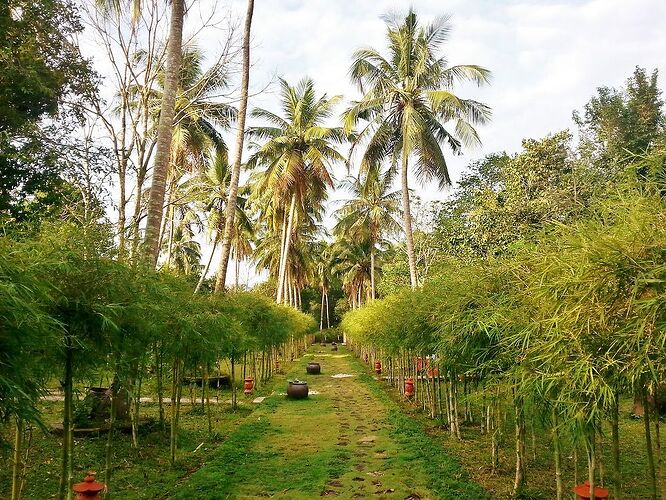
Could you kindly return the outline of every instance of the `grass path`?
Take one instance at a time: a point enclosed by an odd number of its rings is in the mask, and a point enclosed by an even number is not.
[[[199,470],[177,489],[176,499],[196,498],[205,499],[273,497],[299,499],[318,497],[410,499],[429,498],[466,499],[487,498],[485,491],[469,480],[459,465],[422,431],[418,423],[405,416],[367,371],[366,367],[342,349],[337,353],[331,353],[329,348],[313,346],[290,373],[277,379],[274,392],[220,447]],[[310,390],[319,392],[305,400],[291,401],[280,394],[286,392],[286,379],[307,379]],[[305,364],[313,359],[322,365],[322,375],[305,376]],[[338,373],[353,374],[351,378],[331,378]]]

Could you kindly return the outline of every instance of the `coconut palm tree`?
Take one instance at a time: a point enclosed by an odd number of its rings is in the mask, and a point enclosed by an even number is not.
[[[414,172],[419,182],[437,180],[442,188],[451,184],[443,149],[446,145],[454,153],[459,154],[463,146],[479,144],[479,137],[473,125],[486,123],[490,115],[489,107],[475,100],[458,98],[452,91],[454,83],[468,81],[481,85],[489,81],[490,74],[487,69],[474,65],[449,66],[446,58],[437,54],[447,40],[451,29],[448,16],[439,17],[432,24],[421,26],[414,11],[410,9],[404,19],[387,18],[388,55],[384,56],[372,48],[359,49],[354,55],[350,71],[352,80],[363,94],[362,100],[353,103],[344,116],[346,130],[350,131],[360,123],[365,122],[355,143],[367,143],[361,162],[361,168],[366,170],[388,160],[393,171],[400,169],[402,190],[403,219],[412,288],[417,287],[417,278],[410,205],[408,178],[410,156],[416,160]]]
[[[156,151],[148,206],[146,227],[144,239],[144,253],[147,261],[154,267],[157,263],[160,246],[159,242],[164,208],[164,203],[172,140],[172,129],[174,120],[180,68],[181,64],[183,29],[185,10],[185,0],[171,0],[171,15],[167,48],[164,87],[157,130]],[[135,12],[137,7],[138,0],[135,0]]]
[[[370,267],[371,299],[374,300],[376,296],[375,277],[375,260],[376,246],[381,238],[387,234],[397,233],[400,226],[395,216],[400,214],[400,192],[392,189],[393,179],[389,171],[382,175],[381,171],[375,168],[359,173],[359,177],[349,177],[341,183],[341,187],[346,188],[352,195],[336,213],[338,220],[333,233],[348,235],[352,237],[365,238],[369,239],[371,263]]]
[[[323,122],[332,115],[333,108],[341,100],[339,96],[329,98],[325,95],[317,98],[312,80],[306,78],[293,87],[280,78],[280,93],[284,117],[259,107],[252,111],[251,116],[269,121],[271,126],[250,127],[248,133],[253,139],[266,142],[248,159],[248,167],[264,166],[257,184],[259,196],[267,194],[274,228],[281,227],[280,260],[278,270],[277,301],[282,302],[285,296],[288,258],[295,230],[325,199],[327,188],[334,186],[331,171],[333,163],[346,160],[334,146],[346,140],[342,128],[324,126]]]
[[[350,304],[353,309],[360,307],[363,301],[363,295],[366,294],[366,302],[370,297],[368,284],[370,283],[372,261],[371,263],[370,239],[366,237],[360,240],[354,237],[344,236],[336,241],[333,246],[334,258],[333,272],[341,277],[343,288],[348,295]]]
[[[250,37],[254,6],[254,0],[248,0],[244,28],[242,51],[243,56],[241,90],[237,127],[236,144],[236,149],[232,168],[225,219],[226,222],[222,242],[222,248],[219,267],[215,287],[216,292],[222,291],[225,287],[229,256],[232,243],[235,218],[235,210],[232,202],[237,199],[245,131],[245,126],[249,87],[250,45]]]
[[[236,110],[227,104],[217,101],[216,97],[228,84],[225,66],[221,63],[215,64],[207,70],[203,70],[203,53],[195,47],[188,47],[183,54],[179,77],[179,92],[176,100],[170,151],[170,165],[167,177],[168,198],[167,203],[167,215],[164,219],[160,237],[160,242],[167,233],[167,224],[171,227],[172,234],[176,227],[173,220],[176,205],[189,203],[193,200],[187,199],[187,189],[181,189],[180,184],[183,178],[202,171],[207,167],[211,155],[223,163],[227,163],[227,147],[220,130],[227,129],[236,116]],[[166,72],[161,70],[157,79],[158,88],[150,91],[149,110],[157,124],[161,115],[161,105],[165,88]]]
[[[207,169],[198,173],[183,184],[183,188],[187,195],[188,201],[193,203],[199,211],[205,215],[208,239],[212,246],[211,254],[195,289],[195,294],[199,290],[210,268],[215,251],[222,238],[225,225],[225,218],[228,188],[231,174],[226,155],[214,152],[209,155]],[[235,216],[234,248],[238,247],[237,256],[245,259],[251,252],[251,246],[250,242],[254,237],[254,224],[247,212],[247,196],[243,193],[236,197]]]

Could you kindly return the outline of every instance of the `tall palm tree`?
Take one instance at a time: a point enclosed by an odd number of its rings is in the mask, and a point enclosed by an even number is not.
[[[225,219],[227,196],[231,172],[226,156],[213,151],[208,158],[208,169],[199,172],[184,183],[183,188],[187,194],[187,198],[205,215],[208,237],[212,247],[211,254],[195,289],[195,294],[200,289],[210,268],[215,251],[222,238],[225,225]],[[246,210],[247,197],[242,194],[236,197],[235,212],[235,219],[236,231],[240,232],[242,242],[238,242],[234,239],[235,245],[246,251],[249,241],[254,235],[254,225]],[[236,239],[237,232],[233,232]]]
[[[167,47],[164,87],[157,131],[156,150],[148,206],[147,219],[144,240],[144,253],[147,261],[154,267],[157,263],[159,252],[160,231],[162,223],[167,177],[171,148],[172,130],[174,119],[182,52],[182,44],[185,9],[185,0],[171,0],[171,12],[169,32]],[[137,8],[135,0],[135,12]]]
[[[443,149],[446,144],[453,153],[459,154],[463,145],[474,145],[480,142],[474,125],[486,123],[490,115],[489,107],[474,100],[458,98],[452,91],[454,84],[461,81],[469,81],[481,85],[489,81],[490,74],[487,69],[474,65],[449,66],[446,58],[438,55],[438,51],[447,40],[451,29],[448,16],[439,17],[432,24],[420,26],[414,11],[410,9],[404,19],[387,18],[388,55],[384,56],[372,48],[359,49],[354,55],[350,71],[352,81],[357,84],[364,97],[345,112],[345,130],[351,130],[363,120],[364,124],[356,142],[368,143],[361,162],[361,168],[366,170],[388,160],[393,171],[400,169],[402,189],[403,219],[412,288],[417,287],[417,278],[408,181],[409,159],[414,156],[416,177],[421,183],[436,179],[442,188],[451,184]]]
[[[350,177],[341,182],[341,187],[346,188],[352,195],[336,213],[338,220],[334,229],[335,234],[344,234],[361,239],[365,238],[369,239],[371,263],[370,267],[371,295],[373,301],[376,297],[375,263],[376,245],[384,235],[398,232],[400,225],[395,216],[400,214],[400,191],[392,190],[393,178],[388,171],[384,175],[375,167],[359,173],[359,177]]]
[[[325,95],[317,98],[312,79],[304,79],[293,87],[280,78],[280,89],[283,117],[264,109],[257,108],[252,111],[252,117],[270,121],[270,126],[251,127],[248,132],[254,139],[266,142],[248,159],[248,167],[253,168],[259,165],[265,167],[257,185],[260,195],[269,193],[272,217],[281,217],[281,224],[274,224],[274,230],[281,225],[280,257],[277,286],[277,302],[283,302],[285,295],[288,258],[295,230],[326,197],[327,188],[333,185],[331,170],[332,164],[346,159],[334,146],[345,141],[345,134],[341,128],[323,126],[324,120],[331,117],[333,108],[341,100],[339,96],[329,98]]]
[[[368,285],[370,281],[372,264],[370,254],[370,242],[367,237],[361,240],[344,234],[342,237],[336,240],[333,246],[334,258],[333,272],[341,277],[343,288],[348,295],[350,304],[352,308],[360,307],[363,301],[363,296],[366,295],[366,302],[370,297]]]
[[[216,292],[222,291],[225,287],[229,257],[232,241],[235,216],[234,202],[237,198],[245,133],[245,126],[249,87],[250,47],[250,37],[254,6],[254,0],[248,0],[244,28],[242,51],[243,56],[241,90],[237,127],[236,144],[236,149],[232,168],[225,219],[225,224],[220,261],[215,287]]]
[[[327,328],[330,328],[330,316],[329,293],[334,276],[333,275],[334,255],[332,245],[323,240],[314,243],[312,247],[311,254],[313,255],[316,268],[314,281],[321,290],[320,330],[322,330],[324,325],[324,317],[326,317]]]
[[[227,160],[227,146],[220,131],[227,128],[236,116],[236,109],[216,99],[222,89],[228,85],[225,64],[218,63],[203,71],[203,53],[195,47],[188,47],[183,54],[179,75],[178,94],[175,105],[170,154],[169,169],[167,175],[167,216],[164,218],[159,243],[167,232],[167,225],[171,226],[171,234],[177,229],[173,220],[175,205],[193,202],[187,195],[188,190],[179,185],[184,177],[196,175],[207,167],[211,155],[226,164]],[[166,71],[160,71],[157,80],[157,88],[150,90],[149,109],[157,124],[161,115],[161,104],[165,90]],[[134,94],[140,95],[141,91]]]

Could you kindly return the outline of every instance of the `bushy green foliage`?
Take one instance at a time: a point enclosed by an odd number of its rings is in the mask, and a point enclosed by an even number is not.
[[[94,225],[81,228],[68,223],[45,224],[38,236],[18,241],[5,236],[0,239],[0,417],[4,420],[14,415],[37,420],[34,404],[41,391],[41,384],[48,375],[61,376],[64,353],[73,355],[74,379],[82,379],[88,370],[106,368],[124,380],[132,369],[142,366],[150,353],[148,346],[158,343],[167,356],[180,356],[187,366],[197,366],[249,350],[259,351],[282,345],[291,338],[300,338],[314,330],[314,319],[291,308],[280,306],[259,294],[243,293],[211,296],[195,295],[189,283],[178,277],[124,264],[114,259],[112,243],[105,227]]]
[[[614,407],[619,394],[659,385],[666,381],[666,337],[666,205],[658,195],[643,195],[630,190],[591,207],[592,217],[572,224],[555,224],[533,245],[523,245],[509,258],[498,260],[477,260],[447,267],[420,290],[405,290],[351,312],[344,317],[341,327],[352,341],[381,349],[389,355],[405,350],[437,356],[440,366],[479,377],[489,383],[509,384],[529,398],[549,408],[556,406],[571,424],[581,428],[601,422]]]

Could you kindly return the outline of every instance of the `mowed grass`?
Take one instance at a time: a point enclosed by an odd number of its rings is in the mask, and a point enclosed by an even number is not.
[[[365,368],[343,350],[333,355],[326,348],[315,346],[287,378],[306,378],[311,389],[319,393],[299,401],[288,400],[284,395],[287,383],[276,384],[274,394],[240,426],[218,450],[182,485],[173,497],[178,499],[195,498],[209,499],[275,497],[296,499],[329,496],[340,498],[429,498],[472,499],[489,497],[482,488],[468,479],[464,469],[424,432],[421,426],[402,413],[399,408],[365,372]],[[322,365],[322,376],[305,376],[305,363],[314,359]],[[330,378],[335,373],[354,374],[351,378]]]

